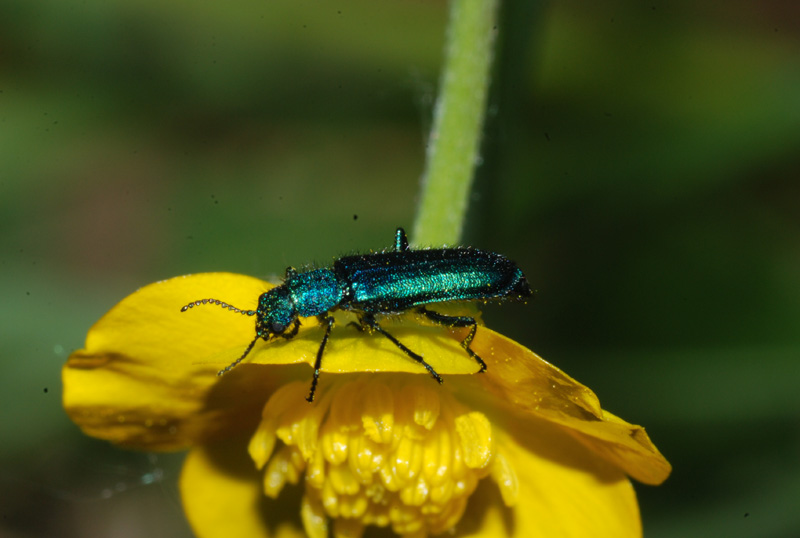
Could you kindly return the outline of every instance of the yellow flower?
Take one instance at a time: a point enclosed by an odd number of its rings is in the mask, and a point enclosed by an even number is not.
[[[316,402],[306,403],[311,374],[306,364],[313,364],[323,330],[309,319],[291,341],[258,342],[246,361],[221,378],[215,373],[239,356],[254,336],[254,319],[208,306],[180,314],[180,306],[204,297],[221,298],[242,309],[255,308],[258,296],[273,285],[254,278],[222,272],[180,277],[146,286],[119,303],[89,331],[85,348],[72,354],[63,370],[64,406],[71,418],[88,434],[125,446],[153,450],[190,449],[180,481],[184,507],[195,533],[201,538],[291,536],[359,537],[367,526],[387,527],[400,535],[413,537],[452,532],[459,536],[641,536],[636,496],[626,475],[650,485],[662,482],[672,470],[642,429],[602,410],[594,393],[527,349],[481,326],[471,346],[488,363],[487,373],[472,376],[478,367],[460,346],[466,329],[449,330],[401,319],[385,321],[392,334],[431,363],[446,380],[441,386],[383,336],[360,333],[338,317],[325,353]]]

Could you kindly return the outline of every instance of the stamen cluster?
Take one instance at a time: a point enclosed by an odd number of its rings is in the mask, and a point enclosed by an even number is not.
[[[302,382],[287,384],[273,395],[264,408],[261,424],[250,442],[250,453],[259,469],[264,469],[264,490],[269,497],[277,497],[286,483],[297,484],[304,477],[305,492],[300,513],[308,536],[327,536],[329,518],[334,520],[334,533],[358,536],[366,525],[388,527],[400,535],[438,534],[452,528],[460,519],[480,479],[492,473],[507,503],[512,503],[516,496],[516,478],[506,459],[497,453],[491,425],[484,414],[465,408],[453,395],[420,376],[397,376],[389,382],[377,381],[376,377],[363,375],[351,381],[336,382],[311,406],[303,401],[307,387]]]

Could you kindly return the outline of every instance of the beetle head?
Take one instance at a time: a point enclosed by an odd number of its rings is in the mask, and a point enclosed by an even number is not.
[[[293,302],[285,285],[280,285],[262,294],[259,298],[257,311],[256,330],[258,336],[265,340],[283,334],[293,323],[297,318],[297,313]]]

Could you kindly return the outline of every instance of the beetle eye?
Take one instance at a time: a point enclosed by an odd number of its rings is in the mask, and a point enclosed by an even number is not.
[[[286,327],[286,325],[279,322],[272,322],[271,325],[271,332],[278,334],[279,334],[285,331]]]

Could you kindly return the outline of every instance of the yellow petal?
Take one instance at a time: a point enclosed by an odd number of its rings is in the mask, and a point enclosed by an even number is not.
[[[471,347],[487,362],[487,373],[476,377],[495,397],[497,404],[505,406],[514,413],[543,419],[561,425],[581,442],[637,480],[649,484],[658,484],[664,481],[671,472],[671,466],[652,443],[642,427],[628,423],[603,410],[594,393],[531,351],[511,340],[482,326],[478,331]]]
[[[504,456],[513,466],[517,479],[513,487],[517,490],[515,504],[508,509],[496,488],[480,487],[470,500],[470,508],[457,528],[468,536],[492,538],[499,536],[526,538],[533,536],[568,538],[635,538],[641,536],[641,524],[635,493],[630,483],[621,470],[604,461],[563,432],[559,427],[537,419],[535,427],[519,428],[498,440]]]
[[[211,297],[221,297],[242,308],[253,308],[259,294],[270,286],[265,282],[245,276],[223,273],[211,273],[180,277],[146,286],[126,298],[113,308],[90,329],[85,346],[71,355],[63,369],[63,404],[68,414],[88,434],[122,444],[152,449],[178,449],[202,440],[228,435],[234,431],[253,427],[265,400],[276,381],[268,372],[256,371],[243,375],[227,375],[224,383],[218,383],[216,372],[220,361],[241,353],[253,334],[252,320],[211,306],[182,314],[180,307],[193,300]]]
[[[245,536],[249,538],[300,538],[304,536],[298,515],[299,509],[296,497],[293,505],[280,508],[279,502],[265,501],[260,474],[256,471],[247,455],[245,442],[227,442],[193,449],[188,455],[181,474],[180,487],[184,510],[197,538],[228,538],[232,536]]]
[[[125,445],[151,449],[178,449],[254,426],[264,401],[285,379],[281,370],[254,366],[305,363],[314,364],[323,334],[315,318],[306,318],[296,339],[259,340],[244,363],[220,378],[216,372],[238,359],[255,336],[255,318],[228,311],[214,305],[201,305],[181,313],[181,306],[202,299],[215,298],[245,310],[256,308],[259,295],[274,285],[251,277],[227,273],[207,273],[179,277],[145,286],[118,303],[90,329],[84,348],[72,353],[63,369],[64,406],[68,414],[87,434]],[[369,334],[347,326],[352,314],[338,313],[339,320],[326,348],[322,368],[324,372],[397,371],[428,375],[427,371],[380,334]],[[441,374],[472,373],[478,368],[444,327],[420,326],[414,316],[396,316],[380,322],[411,349],[427,357]]]
[[[616,464],[632,477],[645,484],[657,485],[663,482],[671,474],[672,467],[651,441],[644,428],[627,422],[604,410],[601,422],[582,422],[577,427],[571,426],[571,433],[582,443],[607,460]]]

